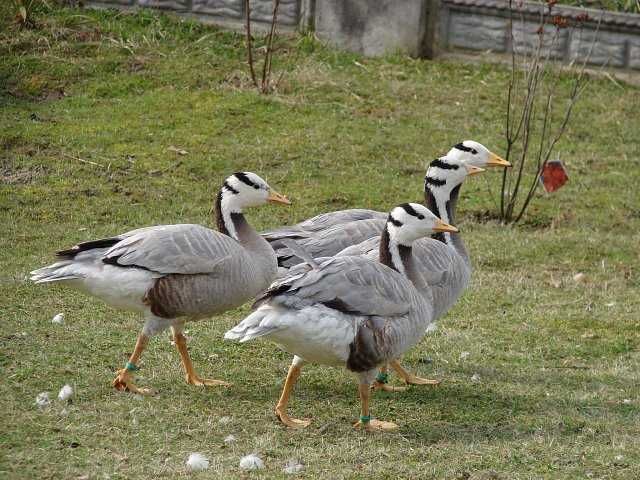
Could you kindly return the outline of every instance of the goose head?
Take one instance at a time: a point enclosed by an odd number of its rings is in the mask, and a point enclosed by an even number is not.
[[[255,173],[249,172],[237,172],[226,178],[220,190],[221,204],[226,211],[236,213],[241,213],[243,209],[262,205],[268,202],[278,203],[288,205],[291,203],[287,198],[270,187],[268,183]]]
[[[511,167],[510,163],[490,151],[483,145],[472,140],[466,140],[453,146],[446,156],[446,158],[456,159],[462,161],[466,161],[467,165],[481,168],[502,166],[503,167]]]
[[[453,233],[458,232],[457,228],[442,221],[426,207],[420,204],[414,203],[404,203],[394,208],[389,214],[387,222],[387,230],[389,234],[389,238],[400,245],[409,246],[416,240],[440,232],[449,232]]]
[[[445,193],[449,193],[454,188],[462,183],[467,176],[477,174],[485,171],[485,169],[468,163],[467,159],[461,156],[453,156],[448,155],[434,160],[430,163],[425,176],[425,192],[429,190]]]

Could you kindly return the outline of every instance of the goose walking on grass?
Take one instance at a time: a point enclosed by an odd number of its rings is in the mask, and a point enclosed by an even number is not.
[[[461,236],[457,233],[437,233],[415,242],[413,250],[416,269],[411,279],[420,291],[433,296],[434,322],[452,307],[469,284],[472,270],[469,256]],[[446,223],[455,225],[455,213],[458,198],[462,184],[467,177],[484,171],[479,165],[510,167],[509,163],[476,142],[466,141],[453,147],[446,155],[431,162],[425,176],[424,185],[425,205]],[[291,237],[315,257],[331,256],[337,247],[351,244],[336,255],[366,255],[375,259],[379,248],[380,235],[385,223],[373,217],[349,222],[312,233],[284,235],[271,245],[277,245],[280,265],[289,266],[291,274],[296,271],[295,265],[302,260],[294,254],[287,241]],[[389,363],[407,385],[437,385],[440,381],[418,377],[404,369],[397,358]],[[388,386],[388,375],[385,367],[375,381],[374,388],[390,391],[400,391],[404,388]],[[325,219],[343,217],[345,211],[326,214]],[[357,243],[363,237],[369,239]],[[316,222],[311,225],[316,227],[320,224]],[[365,214],[359,211],[360,218]]]
[[[58,252],[59,261],[49,266],[31,272],[31,279],[37,283],[59,282],[90,294],[117,308],[138,311],[144,315],[145,324],[138,337],[134,350],[125,367],[119,371],[113,383],[115,389],[141,393],[150,393],[149,389],[137,387],[133,382],[133,372],[139,369],[137,363],[151,336],[171,327],[186,375],[187,383],[194,385],[230,385],[223,381],[200,378],[195,371],[188,353],[183,328],[186,321],[208,317],[239,306],[267,288],[277,274],[276,257],[270,245],[248,224],[243,215],[244,208],[262,205],[268,202],[290,204],[288,199],[274,190],[259,176],[250,172],[238,172],[227,178],[218,193],[215,208],[218,231],[192,224],[165,225],[142,228],[108,238],[80,243],[72,248]]]
[[[416,269],[411,278],[416,288],[424,294],[431,293],[434,318],[433,324],[455,304],[469,284],[472,271],[471,261],[460,232],[433,233],[430,238],[424,238],[414,242],[413,251]],[[465,168],[466,162],[445,156],[432,162],[426,172],[424,186],[426,206],[437,216],[450,225],[456,225],[456,206],[462,184],[468,175],[474,175],[478,171]],[[375,258],[381,238],[377,236],[344,250],[337,255],[366,255],[370,258]],[[417,377],[404,369],[398,361],[394,360],[389,364],[407,384],[420,385],[438,385],[438,381]],[[403,391],[402,387],[392,387],[387,384],[388,378],[387,369],[383,368],[376,380],[374,388],[389,391]]]
[[[433,309],[429,295],[422,295],[409,280],[416,268],[411,247],[415,240],[435,232],[456,232],[456,228],[443,222],[422,205],[410,203],[398,206],[389,213],[380,241],[378,261],[362,256],[332,257],[318,264],[308,257],[309,266],[304,271],[289,275],[275,282],[256,302],[257,309],[237,326],[226,333],[224,338],[244,342],[261,337],[269,338],[295,357],[288,373],[280,399],[275,408],[276,415],[286,425],[293,428],[306,427],[310,421],[288,417],[287,404],[304,361],[345,367],[356,374],[359,380],[359,392],[361,403],[361,415],[356,427],[371,430],[386,430],[397,428],[396,424],[371,419],[369,407],[370,385],[376,374],[376,368],[398,357],[420,340],[433,320]]]
[[[284,239],[293,239],[298,243],[315,258],[333,256],[345,248],[379,235],[384,227],[387,213],[373,210],[361,209],[350,209],[324,213],[289,227],[284,227],[261,233],[263,237],[268,240],[277,253],[279,266],[286,269],[301,262],[288,248]],[[486,167],[509,166],[510,164],[478,142],[468,140],[454,145],[445,156],[438,159],[444,164],[443,168],[451,164],[464,165],[466,170],[472,172],[476,168],[482,169]]]

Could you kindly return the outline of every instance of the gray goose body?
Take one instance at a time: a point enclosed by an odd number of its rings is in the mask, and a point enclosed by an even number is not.
[[[258,176],[249,172],[239,172],[227,178],[217,198],[216,215],[219,232],[195,224],[163,225],[142,228],[109,238],[81,243],[70,249],[59,252],[60,261],[31,273],[33,281],[37,283],[61,282],[97,297],[114,307],[142,312],[146,320],[132,356],[126,368],[132,371],[138,369],[135,365],[151,336],[171,326],[186,371],[188,383],[198,384],[219,384],[224,382],[211,381],[205,382],[197,377],[189,359],[182,330],[185,321],[209,317],[241,305],[268,287],[277,274],[276,257],[268,242],[253,230],[243,217],[242,209],[272,201],[288,203],[287,199],[274,191]],[[130,371],[121,371],[114,382],[115,388],[139,391],[131,381]]]
[[[424,294],[431,294],[435,320],[447,312],[456,302],[470,283],[472,267],[466,247],[460,233],[439,233],[430,238],[423,238],[413,242],[413,260],[415,267],[412,280],[417,288]],[[465,176],[458,175],[458,181],[447,175],[447,170],[430,167],[425,180],[425,204],[437,216],[447,223],[455,225],[455,212],[461,184]],[[379,248],[380,236],[375,236],[365,241],[342,250],[337,255],[364,255],[375,259]],[[429,183],[430,179],[438,186]],[[435,178],[441,182],[434,182]]]
[[[318,265],[301,265],[295,268],[284,278],[275,282],[256,302],[257,309],[243,321],[225,334],[225,338],[245,342],[262,336],[272,339],[288,352],[296,356],[276,412],[285,425],[294,426],[298,421],[289,419],[285,412],[289,394],[302,362],[307,361],[324,364],[343,366],[359,375],[365,423],[369,424],[368,413],[368,391],[377,367],[399,356],[421,338],[433,320],[433,310],[429,296],[418,291],[410,279],[415,270],[410,243],[436,228],[453,228],[441,222],[425,207],[415,204],[404,204],[391,212],[380,243],[378,261],[364,256],[347,256],[328,258]]]
[[[139,229],[110,238],[78,244],[78,248],[60,252],[61,261],[32,273],[33,280],[39,283],[61,281],[97,297],[114,307],[146,312],[153,316],[181,321],[179,317],[200,318],[215,314],[240,305],[268,287],[277,272],[275,255],[269,245],[242,220],[238,221],[240,242],[226,235],[199,225],[185,224],[156,226]],[[91,244],[112,243],[110,248],[91,248]]]
[[[413,261],[415,268],[412,278],[416,287],[425,295],[431,295],[435,318],[438,318],[452,307],[469,284],[472,270],[468,254],[461,236],[457,233],[439,233],[430,238],[420,238],[413,243]],[[351,222],[318,232],[305,238],[295,240],[313,257],[365,255],[373,259],[378,258],[380,235],[385,226],[386,220],[369,219]],[[449,163],[444,159],[438,159],[427,171],[425,179],[425,204],[433,213],[447,223],[455,225],[455,211],[461,185],[467,174],[462,162]],[[276,250],[280,267],[290,268],[303,261],[284,246]],[[455,166],[459,168],[444,168],[443,166]]]

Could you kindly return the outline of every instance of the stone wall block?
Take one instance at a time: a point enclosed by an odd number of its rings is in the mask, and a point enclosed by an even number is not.
[[[477,50],[490,50],[503,53],[506,49],[507,31],[508,26],[507,19],[503,18],[474,13],[451,11],[449,18],[448,44],[455,47],[459,47]]]
[[[628,67],[634,69],[640,70],[640,38],[637,37],[629,41],[629,60]]]
[[[298,19],[298,0],[281,0],[278,10],[278,24],[293,25],[297,23]],[[273,0],[251,0],[251,19],[260,22],[271,23],[273,12]]]
[[[143,7],[154,8],[172,10],[182,12],[187,11],[189,7],[189,0],[138,0],[137,4]]]
[[[193,0],[192,7],[192,12],[206,14],[235,19],[243,18],[243,0]]]
[[[523,22],[514,20],[513,27],[513,47],[516,52],[520,54],[532,54],[538,47],[540,36],[537,32],[539,28],[539,23],[535,22]],[[543,44],[542,51],[544,56],[550,51],[550,58],[563,58],[568,40],[568,31],[564,29],[557,30],[555,26],[545,25],[544,29]],[[507,25],[507,35],[508,33],[508,23]]]
[[[360,53],[370,57],[399,52],[415,56],[421,55],[426,27],[427,0],[316,0],[315,26],[318,37],[342,49]]]
[[[625,67],[626,40],[627,35],[621,33],[601,31],[597,32],[590,29],[573,31],[569,47],[569,55],[571,60],[583,61],[590,51],[595,38],[596,42],[593,48],[589,63],[601,65],[605,64],[609,66],[620,67]]]

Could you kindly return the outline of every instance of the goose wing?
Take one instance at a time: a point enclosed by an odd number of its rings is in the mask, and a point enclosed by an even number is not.
[[[416,298],[415,289],[409,280],[394,270],[378,262],[361,257],[335,257],[325,260],[316,270],[307,264],[298,266],[292,274],[273,283],[270,287],[254,304],[255,308],[267,302],[279,304],[288,308],[298,309],[315,304],[321,304],[348,313],[370,316],[396,316],[408,314]]]
[[[299,238],[296,241],[315,258],[322,257],[334,256],[342,250],[350,246],[380,235],[385,223],[385,219],[367,219],[365,220],[358,220],[339,225],[336,225],[326,230],[320,231],[316,233],[308,234],[306,238]],[[276,254],[278,258],[279,265],[285,267],[290,267],[297,264],[301,261],[290,248],[286,247],[280,248],[276,248]]]
[[[349,209],[321,214],[289,227],[285,227],[261,233],[264,238],[271,242],[284,238],[307,238],[308,234],[325,230],[335,226],[358,220],[373,219],[385,219],[387,214],[367,209]]]
[[[124,238],[114,245],[101,257],[105,263],[126,267],[137,267],[165,274],[189,274],[212,273],[221,269],[233,258],[245,253],[242,246],[233,239],[225,235],[202,226],[193,224],[179,224],[148,227],[123,234]]]

